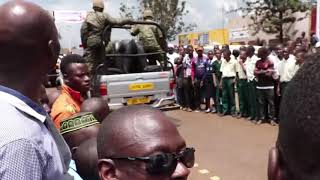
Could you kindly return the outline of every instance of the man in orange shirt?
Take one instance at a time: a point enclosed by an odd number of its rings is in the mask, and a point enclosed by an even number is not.
[[[51,116],[57,129],[60,129],[60,122],[65,119],[69,118],[75,114],[80,112],[80,107],[86,95],[90,88],[90,80],[88,67],[85,62],[82,56],[74,54],[63,57],[61,62],[60,67],[64,82],[62,86],[61,94],[54,103],[51,112]]]

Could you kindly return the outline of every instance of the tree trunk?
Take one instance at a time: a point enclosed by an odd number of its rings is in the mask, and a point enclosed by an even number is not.
[[[280,26],[279,24],[280,28],[279,27],[280,30],[279,35],[279,39],[280,43],[284,44],[282,43],[284,43],[284,39],[283,24],[283,12],[280,11],[279,14]]]

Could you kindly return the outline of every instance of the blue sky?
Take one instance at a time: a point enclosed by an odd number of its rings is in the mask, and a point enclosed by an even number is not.
[[[187,8],[190,12],[185,18],[185,23],[196,23],[198,27],[195,31],[205,31],[211,29],[223,28],[225,23],[227,23],[228,19],[225,13],[231,9],[237,8],[241,4],[241,0],[186,0],[186,4]],[[46,9],[51,10],[82,10],[87,11],[91,10],[91,0],[28,0],[40,5]],[[80,42],[79,37],[79,31],[80,25],[58,24],[58,28],[62,36],[61,42],[63,46],[72,46]],[[119,9],[121,1],[129,5],[133,5],[137,3],[136,0],[109,0],[105,1],[106,5],[106,12],[115,17],[120,17],[119,13],[120,13]],[[120,32],[114,32],[114,39],[121,39],[128,38],[128,33],[122,31]],[[8,0],[0,0],[0,3],[6,2]]]

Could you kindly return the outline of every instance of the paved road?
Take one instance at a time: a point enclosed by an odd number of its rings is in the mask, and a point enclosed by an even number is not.
[[[196,161],[198,166],[193,169],[189,180],[267,180],[267,166],[268,152],[270,148],[275,142],[277,136],[278,128],[265,124],[257,126],[244,119],[237,119],[230,117],[224,117],[222,118],[216,115],[200,113],[191,113],[180,111],[170,111],[166,113],[173,118],[179,125],[179,129],[181,133],[187,141],[188,145],[196,148]]]

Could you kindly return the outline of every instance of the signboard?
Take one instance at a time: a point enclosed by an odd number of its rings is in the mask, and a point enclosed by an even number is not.
[[[185,46],[183,45],[188,45],[189,43],[188,35],[180,35],[178,36],[179,40],[179,45]]]
[[[249,29],[245,28],[242,28],[238,29],[231,29],[230,32],[230,39],[231,41],[234,40],[248,38],[250,37]]]
[[[87,13],[86,11],[54,11],[55,22],[60,23],[60,22],[67,23],[81,23],[85,20]]]
[[[204,34],[200,34],[198,39],[199,41],[199,45],[204,46],[204,45],[208,45],[209,43],[209,33],[202,33]]]

